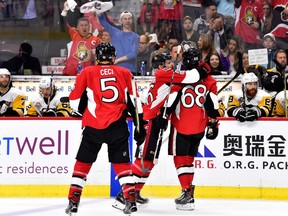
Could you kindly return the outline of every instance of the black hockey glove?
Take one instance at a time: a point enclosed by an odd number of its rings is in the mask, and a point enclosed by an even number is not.
[[[19,113],[11,108],[8,108],[4,114],[4,116],[11,117],[19,117],[20,116]]]
[[[42,113],[42,116],[45,117],[56,117],[57,115],[55,111],[52,109],[50,109]]]
[[[136,142],[137,146],[143,145],[141,144],[145,141],[146,135],[146,131],[144,127],[144,125],[141,127],[140,125],[140,129],[138,133],[137,128],[134,129],[134,139]]]
[[[139,146],[144,142],[146,137],[146,133],[145,124],[147,124],[147,121],[144,121],[143,118],[143,114],[139,114],[139,131],[137,131],[137,127],[135,125],[134,134],[134,139],[136,142],[137,146]]]
[[[246,115],[246,121],[253,121],[258,119],[261,115],[261,111],[258,107],[254,107],[252,108],[247,110]]]
[[[212,140],[216,139],[218,135],[219,130],[218,125],[219,127],[219,122],[218,120],[213,123],[210,121],[208,122],[207,127],[206,138]]]
[[[163,117],[162,114],[160,115],[158,115],[156,121],[157,126],[161,129],[166,130],[168,125],[168,121],[167,117]]]
[[[241,122],[245,122],[246,120],[246,111],[242,108],[238,108],[240,109],[237,113],[235,117],[235,118]]]

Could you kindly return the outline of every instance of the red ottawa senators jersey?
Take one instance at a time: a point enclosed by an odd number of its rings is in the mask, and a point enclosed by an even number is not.
[[[216,80],[210,76],[209,76],[201,81],[191,85],[185,85],[182,90],[182,95],[180,100],[176,107],[175,111],[172,114],[171,119],[171,123],[177,130],[180,133],[188,135],[193,134],[197,134],[205,131],[206,126],[208,122],[208,116],[207,112],[204,108],[204,104],[206,99],[206,95],[210,92],[216,94],[217,92]]]
[[[105,129],[112,123],[118,120],[122,116],[122,112],[127,108],[126,101],[127,103],[127,90],[131,96],[132,94],[132,85],[131,81],[133,76],[131,72],[127,69],[116,65],[99,65],[95,66],[91,66],[84,68],[81,74],[77,75],[75,87],[71,92],[69,96],[71,107],[78,109],[78,104],[82,94],[85,90],[87,91],[88,101],[87,107],[84,112],[82,119],[82,127],[89,126],[98,129]]]
[[[155,74],[155,82],[150,84],[150,86],[145,105],[143,107],[144,115],[144,119],[147,120],[154,118],[159,114],[159,110],[163,107],[166,99],[169,93],[169,84],[170,84],[173,71],[172,69],[158,69]],[[176,83],[179,84],[195,83],[199,81],[200,77],[199,73],[196,68],[188,71],[180,71],[182,72],[175,71],[172,83],[173,83],[170,94],[173,94],[178,91],[184,86],[180,85],[175,85]]]

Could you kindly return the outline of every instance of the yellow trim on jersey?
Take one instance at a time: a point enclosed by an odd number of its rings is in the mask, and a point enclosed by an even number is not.
[[[203,186],[196,186],[195,193],[195,198],[215,198],[238,199],[258,199],[281,200],[288,200],[288,188],[281,188],[245,187]],[[67,197],[69,190],[69,185],[0,185],[0,191],[1,189],[0,198],[7,197]],[[145,197],[150,197],[173,198],[179,197],[181,190],[181,186],[153,186],[145,185],[141,193]],[[83,197],[110,197],[110,185],[85,185],[83,192]]]

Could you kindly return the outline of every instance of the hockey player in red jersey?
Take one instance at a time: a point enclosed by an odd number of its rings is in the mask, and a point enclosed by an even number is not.
[[[103,143],[106,143],[108,147],[108,156],[121,185],[125,199],[125,207],[123,211],[126,214],[137,211],[135,200],[135,186],[132,177],[131,165],[130,165],[128,141],[129,133],[126,120],[129,112],[133,118],[134,124],[138,126],[134,132],[134,139],[138,144],[142,144],[145,139],[146,133],[142,116],[143,114],[140,100],[135,91],[133,95],[133,76],[131,72],[125,68],[113,64],[116,55],[114,47],[108,43],[102,43],[96,47],[96,57],[97,65],[84,68],[82,72],[76,77],[75,87],[70,94],[69,98],[72,107],[77,110],[82,93],[86,90],[88,99],[87,107],[84,111],[82,119],[82,126],[83,130],[81,143],[77,154],[68,198],[69,204],[65,211],[67,214],[71,215],[77,212],[83,187],[84,187],[86,179],[92,165],[96,160],[99,151]],[[136,111],[135,107],[139,108]]]
[[[144,119],[148,121],[148,127],[146,140],[136,151],[136,158],[132,166],[132,170],[135,182],[136,196],[136,202],[140,204],[144,204],[148,203],[148,199],[143,198],[140,194],[141,189],[145,184],[149,176],[154,165],[155,154],[160,151],[160,146],[157,148],[158,137],[161,129],[166,129],[169,120],[162,118],[161,109],[163,110],[163,107],[169,93],[169,82],[173,83],[169,97],[169,101],[173,101],[170,106],[168,102],[169,110],[173,110],[173,105],[177,104],[179,97],[178,91],[184,86],[182,84],[195,83],[207,76],[210,71],[210,68],[207,64],[203,63],[198,64],[191,66],[191,64],[183,65],[186,67],[186,71],[174,71],[174,63],[170,55],[163,53],[157,55],[152,58],[152,66],[158,69],[155,74],[155,82],[151,83],[146,102],[143,107],[144,113]],[[120,191],[115,200],[113,207],[120,209],[122,209],[124,204],[123,200],[122,191]],[[192,58],[191,53],[194,49],[183,52],[183,58],[185,63],[190,61],[185,61],[185,58]],[[174,78],[171,82],[172,72]]]
[[[176,207],[179,210],[194,210],[194,187],[192,184],[194,176],[194,158],[197,154],[200,142],[204,136],[206,127],[207,127],[206,138],[209,139],[215,139],[218,134],[218,122],[216,118],[218,115],[218,103],[216,82],[209,74],[206,78],[194,84],[184,86],[181,90],[181,97],[175,109],[171,115],[171,125],[169,139],[169,154],[173,156],[175,167],[177,171],[179,181],[182,188],[182,194],[179,198],[175,199]],[[197,61],[199,62],[201,58],[201,54],[198,50],[198,53],[195,53],[193,58],[190,59],[191,63]]]

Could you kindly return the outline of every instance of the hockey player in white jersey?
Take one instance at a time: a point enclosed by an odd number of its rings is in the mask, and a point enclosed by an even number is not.
[[[271,98],[270,94],[264,91],[265,90],[258,89],[258,77],[254,73],[250,72],[251,73],[245,73],[242,78],[241,83],[242,81],[242,89],[237,90],[229,95],[227,107],[227,115],[230,117],[234,117],[241,122],[257,120],[259,117],[267,117],[271,108]]]
[[[275,101],[272,113],[272,116],[281,117],[288,117],[288,98],[287,100],[288,95],[288,91],[286,89],[286,94],[285,91],[282,91],[277,94],[275,98]]]
[[[72,116],[73,112],[70,106],[69,98],[62,95],[58,92],[53,80],[51,77],[44,77],[40,80],[39,87],[39,97],[33,98],[31,100],[27,108],[27,116],[52,116],[67,117]]]
[[[23,116],[25,108],[25,105],[26,97],[23,92],[17,88],[13,87],[12,88],[11,76],[10,72],[5,68],[0,68],[0,116]]]

